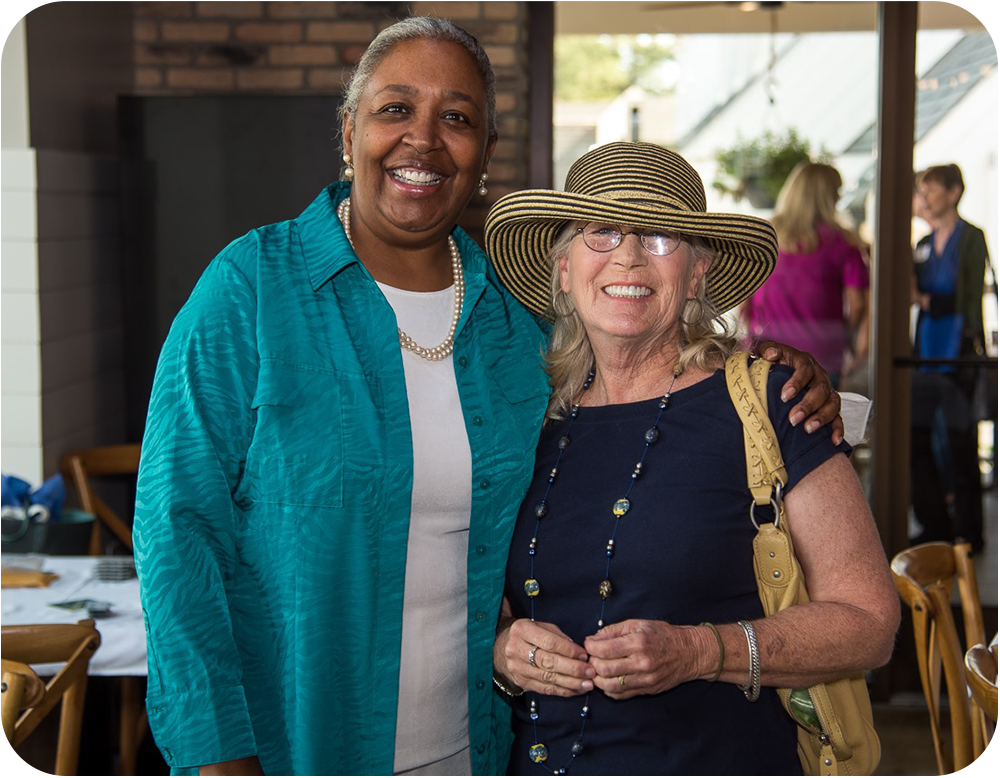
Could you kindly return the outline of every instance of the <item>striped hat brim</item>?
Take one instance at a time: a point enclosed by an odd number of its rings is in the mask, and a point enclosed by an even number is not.
[[[597,196],[552,190],[524,190],[501,197],[488,214],[485,226],[486,250],[502,283],[520,302],[537,315],[552,320],[550,251],[563,227],[573,221],[592,221],[677,232],[684,236],[700,236],[717,254],[707,275],[707,296],[719,311],[726,311],[749,297],[769,276],[777,260],[777,241],[773,227],[765,220],[747,215],[684,210],[662,202],[645,202],[628,196],[630,192],[619,192],[626,197]]]

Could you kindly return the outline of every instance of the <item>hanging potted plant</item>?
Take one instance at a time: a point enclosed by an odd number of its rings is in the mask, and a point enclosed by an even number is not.
[[[794,129],[781,134],[767,131],[759,137],[748,141],[742,139],[730,148],[721,150],[715,155],[719,166],[713,186],[716,190],[730,195],[738,202],[744,197],[756,208],[773,208],[779,192],[791,170],[801,161],[810,159],[808,141],[800,137]]]

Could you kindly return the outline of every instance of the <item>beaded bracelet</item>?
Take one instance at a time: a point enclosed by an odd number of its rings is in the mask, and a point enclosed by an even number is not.
[[[718,629],[712,622],[702,622],[700,626],[708,627],[712,630],[719,648],[719,658],[717,667],[713,677],[709,679],[709,682],[716,682],[722,674],[725,653],[724,648],[724,644]]]
[[[514,698],[522,696],[525,690],[518,688],[514,684],[510,684],[518,691],[514,691],[501,682],[495,669],[494,671],[493,678],[494,685],[502,692],[509,697]]]
[[[761,669],[757,638],[753,627],[748,621],[740,620],[738,624],[744,630],[748,644],[750,663],[747,686],[740,686],[748,701],[753,702],[757,701],[760,695]]]

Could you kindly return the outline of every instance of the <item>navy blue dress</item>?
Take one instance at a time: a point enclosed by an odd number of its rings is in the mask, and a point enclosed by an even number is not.
[[[629,496],[632,505],[618,529],[610,576],[613,587],[604,615],[606,625],[631,618],[662,620],[676,624],[727,623],[763,616],[753,572],[751,545],[755,530],[749,519],[750,495],[746,485],[742,428],[720,370],[705,380],[674,393],[659,423],[659,438],[651,447],[641,476]],[[625,774],[802,774],[796,751],[796,728],[771,688],[765,687],[757,703],[749,703],[735,684],[691,681],[661,694],[614,701],[596,689],[591,695],[581,755],[571,760],[572,744],[580,738],[582,697],[564,699],[527,693],[515,702],[513,716],[515,739],[509,770],[510,774],[551,774],[566,764],[570,775]],[[597,631],[601,600],[597,589],[605,574],[605,548],[614,524],[611,505],[627,491],[633,468],[644,448],[644,434],[657,417],[659,399],[627,404],[581,409],[568,434],[571,439],[547,502],[549,510],[538,528],[534,576],[541,589],[535,600],[535,619],[556,624],[578,644]],[[524,581],[530,577],[528,548],[536,526],[535,513],[568,423],[559,421],[543,430],[537,451],[533,482],[519,513],[508,562],[505,593],[516,617],[530,616]],[[791,371],[775,368],[769,378],[768,405],[789,473],[789,490],[801,477],[847,446],[834,447],[826,431],[808,435],[787,423],[788,404],[780,402],[780,391]],[[548,761],[535,765],[527,752],[536,741],[549,747]],[[537,741],[527,707],[533,698],[537,706]]]

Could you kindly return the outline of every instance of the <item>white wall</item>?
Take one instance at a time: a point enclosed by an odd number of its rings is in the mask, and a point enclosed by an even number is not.
[[[43,475],[41,377],[37,213],[37,179],[35,153],[28,146],[28,108],[25,24],[23,19],[11,30],[3,50],[0,101],[2,140],[0,190],[0,470],[17,475],[33,483],[39,483]]]
[[[120,167],[114,154],[115,96],[131,88],[131,10],[123,3],[52,3],[16,24],[4,47],[2,66],[2,154],[0,161],[0,369],[0,469],[36,484],[57,472],[61,457],[70,450],[125,441],[120,228]],[[101,30],[86,29],[76,36],[82,19]]]
[[[4,148],[23,148],[28,146],[27,72],[26,60],[25,23],[22,18],[10,32],[4,45],[0,73],[0,136]]]

